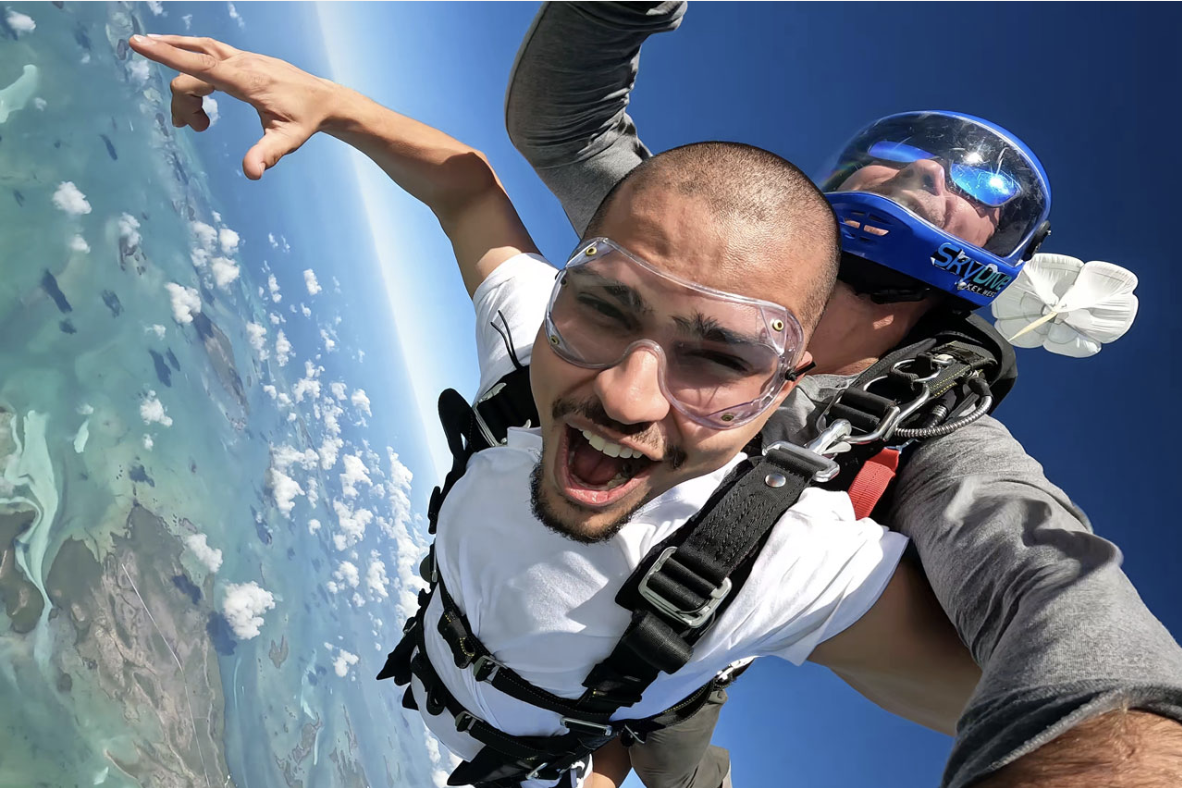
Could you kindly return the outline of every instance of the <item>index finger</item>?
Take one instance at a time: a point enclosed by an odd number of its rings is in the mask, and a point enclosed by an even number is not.
[[[164,34],[149,34],[148,39],[156,41],[161,41],[170,45],[186,51],[209,54],[220,59],[224,59],[238,52],[235,48],[221,41],[208,37],[199,37]]]
[[[193,52],[179,48],[160,39],[154,39],[135,34],[129,41],[131,48],[142,56],[180,72],[194,76],[221,88],[218,67],[221,61],[220,57],[205,51]]]

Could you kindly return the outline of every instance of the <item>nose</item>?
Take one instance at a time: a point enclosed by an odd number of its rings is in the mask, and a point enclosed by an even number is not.
[[[899,177],[910,180],[925,191],[938,196],[944,196],[946,192],[946,174],[944,166],[935,159],[922,159],[911,163],[902,170]]]
[[[655,350],[644,346],[633,348],[620,363],[599,373],[596,377],[594,389],[607,414],[616,421],[627,424],[657,423],[669,414],[670,404],[659,387],[660,361]]]

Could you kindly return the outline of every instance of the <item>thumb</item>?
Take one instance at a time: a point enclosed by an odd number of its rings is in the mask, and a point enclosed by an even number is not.
[[[299,148],[304,140],[296,140],[287,135],[268,130],[264,135],[246,154],[243,161],[243,170],[246,177],[252,180],[259,180],[265,171],[273,166],[284,156]]]

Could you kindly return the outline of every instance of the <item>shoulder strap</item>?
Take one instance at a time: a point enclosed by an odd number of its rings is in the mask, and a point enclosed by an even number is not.
[[[596,701],[615,708],[636,704],[660,672],[674,673],[691,659],[694,646],[735,597],[749,575],[752,564],[774,526],[809,484],[836,471],[835,463],[805,448],[780,442],[736,468],[689,523],[651,551],[619,593],[615,601],[633,613],[631,623],[609,656],[593,668],[585,681],[584,702]]]

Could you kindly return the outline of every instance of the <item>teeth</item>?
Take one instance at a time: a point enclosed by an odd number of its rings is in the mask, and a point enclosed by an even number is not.
[[[591,446],[598,451],[610,457],[617,458],[628,459],[641,456],[641,452],[606,440],[600,436],[593,433],[588,430],[581,430],[582,434]]]

